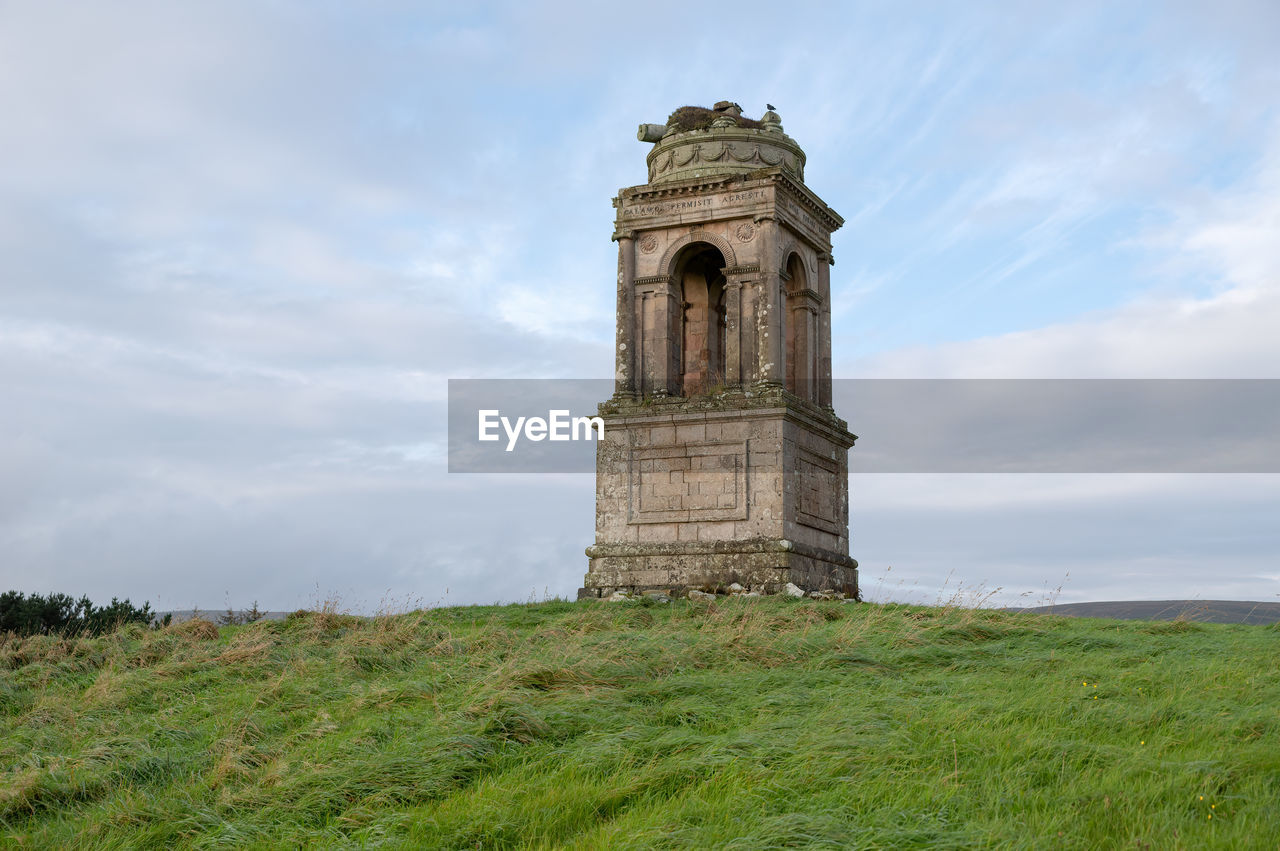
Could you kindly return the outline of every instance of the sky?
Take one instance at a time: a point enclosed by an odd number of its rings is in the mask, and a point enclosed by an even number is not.
[[[734,100],[755,117],[771,102],[807,154],[806,183],[847,220],[834,236],[833,345],[837,378],[1280,378],[1280,5],[1270,1],[1200,3],[769,3],[354,3],[282,2],[0,4],[0,587],[148,601],[158,609],[307,606],[329,599],[356,611],[568,597],[580,586],[594,527],[591,475],[450,475],[446,469],[445,401],[448,378],[608,378],[611,374],[616,255],[611,198],[647,176],[636,124],[663,121],[676,106]],[[859,474],[853,450],[851,541],[869,598],[1036,604],[1111,599],[1280,599],[1280,476],[1257,474]]]

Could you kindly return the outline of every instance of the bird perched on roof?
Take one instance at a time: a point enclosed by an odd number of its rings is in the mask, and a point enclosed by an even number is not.
[[[776,109],[774,105],[766,103],[766,106],[767,110],[772,111]]]

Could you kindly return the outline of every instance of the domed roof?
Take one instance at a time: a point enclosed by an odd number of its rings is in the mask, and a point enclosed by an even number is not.
[[[779,115],[770,108],[759,120],[744,117],[740,105],[729,101],[720,101],[711,109],[695,106],[682,106],[670,115],[665,125],[641,124],[636,137],[642,141],[655,143],[647,158],[650,185],[719,175],[745,174],[763,169],[780,167],[802,182],[805,156],[801,148],[783,130]]]

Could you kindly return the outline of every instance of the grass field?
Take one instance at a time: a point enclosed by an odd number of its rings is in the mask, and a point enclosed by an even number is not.
[[[764,599],[727,599],[712,604],[562,603],[443,609],[362,620],[327,612],[219,630],[199,622],[152,632],[135,626],[99,639],[14,638],[0,645],[0,844],[12,847],[276,847],[287,845],[477,848],[812,847],[1276,848],[1280,832],[1280,635],[1276,627],[1103,621],[1021,615],[985,610]]]

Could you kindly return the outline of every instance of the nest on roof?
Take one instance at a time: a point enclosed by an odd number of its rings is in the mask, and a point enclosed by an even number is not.
[[[760,121],[740,116],[733,116],[704,107],[694,106],[682,106],[674,111],[668,118],[667,127],[674,126],[682,132],[707,129],[716,118],[728,117],[733,119],[740,128],[763,129],[764,125]]]

